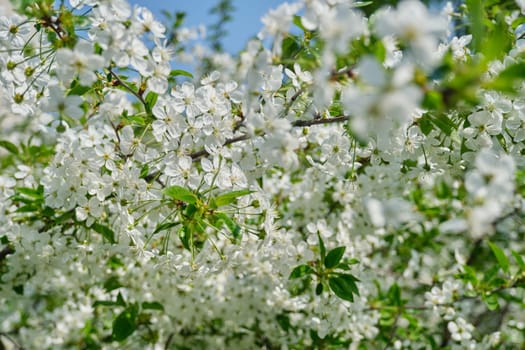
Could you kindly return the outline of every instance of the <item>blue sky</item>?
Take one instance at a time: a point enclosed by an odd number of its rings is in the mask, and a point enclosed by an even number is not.
[[[282,0],[232,0],[236,9],[233,21],[229,23],[226,28],[228,32],[228,36],[223,40],[223,44],[226,51],[234,54],[243,49],[247,40],[257,34],[262,27],[261,18],[269,9],[274,8],[286,1]],[[216,17],[209,15],[209,11],[219,0],[195,0],[191,1],[187,0],[129,0],[131,4],[137,4],[149,8],[159,20],[164,18],[161,14],[161,10],[165,9],[172,13],[176,10],[187,13],[185,22],[186,26],[196,26],[200,24],[208,25],[216,21]]]

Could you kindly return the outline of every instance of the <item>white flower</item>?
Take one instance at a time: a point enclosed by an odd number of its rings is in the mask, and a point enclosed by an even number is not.
[[[57,71],[64,84],[68,85],[74,78],[78,76],[80,85],[88,86],[94,83],[97,79],[95,71],[103,68],[104,63],[104,59],[100,56],[93,53],[93,48],[92,44],[82,40],[80,40],[73,50],[62,48],[58,50],[56,54],[57,66]]]
[[[454,321],[450,321],[447,326],[448,329],[451,334],[452,339],[457,342],[461,342],[466,340],[470,340],[472,337],[472,333],[474,330],[474,326],[467,322],[463,318],[459,317]]]
[[[293,66],[294,70],[293,73],[290,69],[286,68],[285,70],[285,74],[291,79],[292,79],[292,83],[294,87],[299,88],[302,82],[308,85],[312,83],[313,82],[313,78],[311,73],[307,71],[302,71],[302,70],[299,64],[295,63],[294,64]]]
[[[438,46],[438,38],[446,35],[447,29],[447,20],[443,16],[430,14],[426,6],[417,0],[405,0],[399,3],[396,10],[384,10],[377,15],[375,25],[375,29],[379,35],[384,36],[394,35],[402,40],[410,46],[411,50],[419,64],[426,66],[431,66],[438,60],[436,54]]]
[[[66,116],[78,119],[84,115],[84,112],[80,106],[83,100],[80,96],[76,95],[67,95],[65,91],[57,86],[53,86],[49,88],[49,96],[42,108],[44,111],[51,112],[57,112]]]
[[[345,52],[348,48],[351,39],[356,38],[365,33],[366,27],[366,23],[363,16],[346,5],[338,5],[330,8],[318,14],[319,18],[319,23],[320,35],[325,39],[329,49],[339,53]]]
[[[137,6],[134,11],[134,15],[137,20],[136,24],[141,26],[140,31],[153,34],[154,38],[163,38],[164,36],[165,28],[160,22],[156,21],[151,11],[145,7]]]

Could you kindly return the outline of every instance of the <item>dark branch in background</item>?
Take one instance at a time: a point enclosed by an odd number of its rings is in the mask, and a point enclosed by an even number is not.
[[[343,122],[348,120],[350,118],[347,116],[337,116],[339,117],[327,118],[323,119],[319,118],[311,120],[298,120],[292,123],[292,127],[306,127],[323,124],[327,124]],[[241,134],[241,135],[228,139],[224,142],[223,146],[225,146],[239,142],[248,140],[252,137],[247,134]],[[144,179],[148,182],[156,181],[163,187],[165,187],[163,183],[158,179],[161,174],[158,170],[145,176]],[[199,159],[204,156],[208,156],[209,152],[204,149],[200,149],[202,150],[196,151],[186,155],[190,157],[195,161]]]
[[[166,10],[162,10],[161,12],[166,19],[164,24],[167,29],[166,35],[168,43],[173,46],[176,52],[184,51],[184,47],[179,43],[177,36],[177,32],[184,22],[185,16],[186,18],[186,13],[182,12],[176,11],[172,14]]]

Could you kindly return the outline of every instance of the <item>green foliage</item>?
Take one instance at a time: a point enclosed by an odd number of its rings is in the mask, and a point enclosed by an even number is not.
[[[493,253],[497,260],[500,267],[505,273],[509,273],[509,261],[507,257],[501,248],[489,241],[488,243]]]
[[[233,18],[233,14],[235,10],[232,0],[219,0],[215,6],[210,9],[209,13],[218,16],[217,21],[209,26],[209,34],[207,38],[211,45],[212,49],[218,52],[222,52],[223,48],[222,39],[228,35],[228,33],[225,27],[227,23],[231,22]]]
[[[93,230],[102,235],[105,239],[111,243],[116,243],[116,239],[115,234],[108,226],[102,224],[96,223],[95,223],[91,226]]]
[[[176,200],[190,204],[196,205],[198,200],[199,200],[197,196],[192,192],[189,190],[185,188],[180,186],[175,185],[165,188],[163,191],[164,194],[169,197],[175,200]]]
[[[138,309],[136,305],[131,305],[124,310],[117,316],[113,322],[112,331],[112,338],[117,341],[122,341],[129,337],[137,329],[138,323],[137,317],[138,315]]]
[[[353,275],[345,271],[349,271],[351,265],[358,263],[357,259],[343,259],[346,246],[337,247],[327,252],[323,240],[318,233],[319,247],[319,258],[304,264],[296,266],[289,275],[289,280],[302,280],[306,283],[296,292],[301,293],[305,291],[312,281],[316,281],[315,295],[320,295],[326,290],[330,290],[341,299],[354,302],[354,295],[360,296],[357,286],[358,279]]]

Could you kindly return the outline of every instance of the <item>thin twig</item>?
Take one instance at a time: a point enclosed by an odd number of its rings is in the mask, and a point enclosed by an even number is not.
[[[238,142],[250,139],[250,135],[246,134],[243,134],[236,137],[229,139],[227,139],[223,145],[224,146]],[[208,151],[204,149],[197,151],[189,154],[188,156],[189,156],[194,160],[200,158],[200,157],[209,155]]]
[[[315,125],[327,124],[343,122],[348,120],[350,118],[347,116],[338,116],[340,117],[327,118],[323,119],[303,120],[299,120],[292,122],[292,127],[307,127]],[[226,146],[238,142],[247,140],[251,138],[251,136],[247,134],[243,134],[236,137],[226,140],[223,146]],[[188,154],[193,160],[200,158],[200,157],[209,155],[209,153],[204,149]]]
[[[146,105],[146,101],[144,99],[142,95],[141,95],[137,92],[125,82],[115,73],[113,71],[110,67],[108,70],[112,75],[118,82],[121,85],[132,94],[140,100],[143,105]]]
[[[299,120],[292,122],[292,126],[297,127],[307,127],[315,125],[326,124],[337,123],[346,121],[350,118],[347,116],[339,116],[337,117],[320,119],[306,120]]]

